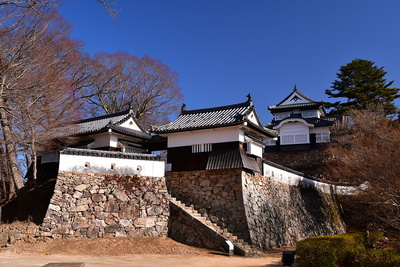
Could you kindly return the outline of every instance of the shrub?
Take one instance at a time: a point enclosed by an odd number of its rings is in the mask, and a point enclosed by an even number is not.
[[[339,235],[323,236],[315,237],[306,239],[297,243],[296,253],[297,257],[296,262],[298,267],[307,266],[324,267],[347,266],[399,266],[398,264],[400,257],[394,250],[367,250],[368,247],[377,242],[378,239],[383,236],[383,233],[377,232],[371,232],[369,233],[352,233]],[[376,263],[378,265],[372,265]]]
[[[356,255],[364,252],[365,248],[362,241],[362,235],[346,234],[344,235],[340,235],[324,236],[309,238],[302,241],[298,242],[296,250],[297,260],[297,266],[313,266],[320,267],[318,266],[335,267],[339,263],[353,262],[356,256]]]
[[[391,250],[384,249],[380,250],[369,250],[362,254],[358,255],[355,262],[354,261],[354,266],[358,266],[379,267],[391,267],[400,266],[400,257],[395,250]]]

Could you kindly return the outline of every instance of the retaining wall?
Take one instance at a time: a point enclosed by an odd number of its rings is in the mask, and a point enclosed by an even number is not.
[[[322,193],[318,189],[309,186],[305,187],[301,184],[295,186],[277,182],[267,177],[240,169],[227,169],[225,170],[218,170],[166,173],[167,185],[173,196],[186,203],[191,203],[202,214],[220,226],[227,229],[233,234],[262,249],[267,249],[271,247],[291,245],[300,239],[317,235],[343,233],[345,229],[333,195]]]
[[[277,182],[262,175],[243,172],[242,182],[243,190],[243,200],[245,209],[251,244],[263,249],[279,246],[292,245],[297,241],[308,237],[322,235],[345,233],[345,228],[334,195],[324,193],[317,188],[313,187],[309,184],[293,186]]]
[[[243,202],[241,182],[242,169],[226,169],[224,170],[188,171],[182,172],[168,172],[166,175],[167,186],[172,195],[185,203],[193,205],[196,210],[211,221],[228,230],[233,234],[243,239],[248,239],[249,237],[247,229],[247,225]]]
[[[59,172],[55,189],[42,225],[42,235],[54,237],[76,237],[89,238],[123,236],[166,236],[169,216],[169,195],[167,191],[164,177],[143,177],[128,175],[111,175]]]

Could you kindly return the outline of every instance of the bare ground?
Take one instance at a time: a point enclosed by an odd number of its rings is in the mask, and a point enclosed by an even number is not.
[[[120,267],[137,266],[229,266],[237,267],[242,266],[250,267],[254,266],[282,266],[281,257],[283,250],[292,250],[295,248],[290,248],[274,249],[260,256],[247,258],[236,256],[229,256],[224,252],[211,250],[189,246],[175,241],[168,238],[144,237],[120,237],[116,238],[80,239],[60,239],[56,240],[50,239],[44,241],[20,242],[16,243],[9,247],[1,249],[0,256],[0,266],[11,266],[15,267],[30,266],[43,266],[49,263],[74,262],[85,262],[85,267],[98,266],[116,266]]]

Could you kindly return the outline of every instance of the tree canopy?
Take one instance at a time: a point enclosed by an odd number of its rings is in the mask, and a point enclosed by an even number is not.
[[[56,10],[62,0],[47,0],[25,1],[10,0],[1,2],[0,7],[0,172],[2,192],[1,197],[12,198],[24,185],[23,175],[28,167],[33,165],[33,179],[35,183],[37,154],[47,153],[55,148],[58,127],[92,115],[96,116],[132,108],[141,122],[153,123],[164,122],[170,114],[179,108],[181,96],[177,81],[177,74],[159,60],[148,57],[139,58],[123,53],[110,54],[100,53],[92,57],[82,52],[83,42],[70,38],[71,26]],[[113,11],[112,6],[116,0],[96,0],[104,5],[109,13]],[[88,114],[88,109],[95,109],[98,113]]]
[[[83,86],[81,91],[82,97],[86,99],[86,109],[94,115],[115,113],[132,108],[136,115],[136,119],[145,127],[152,124],[165,123],[169,115],[177,111],[180,106],[182,98],[181,90],[178,84],[178,78],[177,73],[171,70],[167,65],[163,64],[160,60],[146,56],[141,58],[122,52],[111,54],[102,52],[94,55],[89,62],[90,74],[87,85]]]
[[[327,180],[347,182],[358,184],[368,182],[368,187],[357,195],[343,199],[343,206],[347,212],[353,226],[365,227],[371,230],[383,229],[400,231],[400,163],[398,159],[400,155],[400,124],[395,120],[391,120],[385,117],[384,113],[365,110],[350,111],[351,119],[350,123],[336,129],[333,135],[333,141],[327,151],[332,157],[325,162]]]
[[[337,78],[332,84],[331,89],[326,90],[325,93],[331,98],[344,98],[344,100],[340,100],[334,103],[327,104],[327,108],[332,108],[331,115],[343,115],[347,112],[352,109],[360,110],[367,109],[377,110],[383,108],[386,115],[396,114],[397,109],[393,101],[399,97],[399,88],[390,88],[394,81],[388,81],[384,78],[387,72],[383,70],[383,67],[376,66],[374,62],[362,59],[354,59],[345,66],[341,66],[337,74]]]

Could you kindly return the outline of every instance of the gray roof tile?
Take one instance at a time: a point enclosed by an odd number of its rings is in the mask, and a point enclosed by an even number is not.
[[[194,110],[182,110],[177,119],[167,124],[155,126],[152,126],[152,131],[159,134],[166,133],[184,131],[210,128],[227,126],[239,124],[247,122],[259,131],[270,136],[275,136],[275,132],[253,123],[246,116],[256,109],[250,100],[245,102],[233,105],[223,106],[211,108]]]
[[[122,112],[96,117],[88,119],[82,120],[73,125],[68,127],[67,135],[74,136],[94,133],[101,132],[111,129],[121,133],[145,139],[150,139],[150,135],[142,131],[132,130],[118,125],[126,121],[130,118],[134,119],[132,110],[127,110]]]

